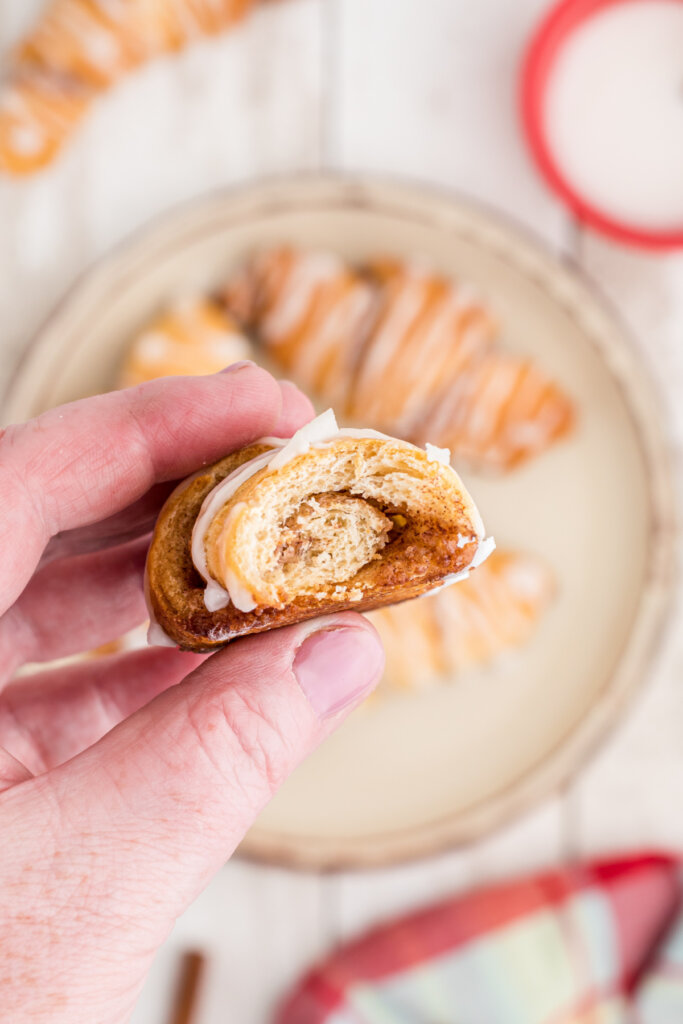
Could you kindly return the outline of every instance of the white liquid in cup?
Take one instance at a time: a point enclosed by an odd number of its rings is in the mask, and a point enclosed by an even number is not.
[[[601,10],[574,30],[561,47],[549,77],[544,108],[546,136],[555,161],[566,180],[582,198],[616,220],[643,229],[657,230],[683,228],[683,2],[672,0],[627,0]]]

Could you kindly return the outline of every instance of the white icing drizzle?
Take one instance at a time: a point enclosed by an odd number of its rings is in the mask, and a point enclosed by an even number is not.
[[[137,355],[144,363],[157,363],[164,359],[166,355],[168,338],[163,332],[156,330],[150,330],[141,335],[137,344]]]
[[[340,355],[347,348],[341,343],[344,338],[355,340],[375,302],[375,296],[371,288],[361,282],[328,310],[323,311],[306,332],[306,357],[299,369],[299,375],[303,383],[311,387],[315,386],[318,374],[331,352]]]
[[[31,115],[24,95],[18,91],[16,87],[4,87],[3,91],[0,95],[0,112],[16,119],[21,120]]]
[[[497,428],[500,409],[513,393],[519,377],[519,367],[517,363],[498,360],[493,363],[490,371],[480,387],[478,400],[474,404],[467,422],[467,435],[474,441],[483,441]]]
[[[165,632],[158,622],[153,607],[150,595],[148,574],[145,571],[144,584],[144,595],[149,617],[149,622],[147,632],[147,642],[149,646],[176,647],[177,645]]]
[[[409,442],[399,441],[391,436],[369,428],[344,428],[339,430],[335,436],[363,439],[363,438],[389,440],[398,443],[403,447],[416,448],[417,446],[413,445]]]
[[[136,651],[142,649],[147,645],[147,641],[149,628],[149,623],[143,623],[124,634],[119,640],[117,646],[122,651]]]
[[[492,553],[496,547],[495,537],[491,536],[482,538],[479,543],[477,550],[468,568],[472,569],[477,567],[483,563]]]
[[[427,442],[425,448],[427,455],[428,461],[440,463],[444,465],[450,465],[451,454],[449,449],[439,447]]]
[[[371,429],[339,428],[333,410],[329,409],[303,427],[290,438],[265,437],[254,443],[269,445],[269,449],[237,468],[207,494],[193,528],[191,543],[191,555],[193,563],[205,583],[204,602],[208,611],[213,612],[226,607],[231,603],[239,610],[245,612],[253,610],[256,606],[253,596],[228,568],[225,572],[225,587],[212,577],[208,568],[205,541],[210,524],[221,509],[251,477],[263,469],[273,472],[280,470],[293,459],[308,452],[311,447],[322,447],[339,438],[374,439],[388,440],[414,450],[417,446]],[[458,534],[458,546],[463,547],[475,540],[479,540],[478,548],[467,570],[447,576],[442,586],[466,578],[470,568],[476,567],[496,548],[493,538],[484,539],[484,525],[476,509],[472,507],[471,512],[475,536],[470,538]],[[449,451],[429,444],[427,450],[429,460],[447,466],[460,482],[455,472],[449,465]],[[234,516],[239,505],[229,514]]]
[[[241,359],[246,359],[251,353],[249,342],[240,334],[236,332],[231,332],[215,332],[206,344],[212,356],[226,366]]]
[[[149,646],[170,647],[176,647],[177,645],[165,632],[150,612],[150,621],[147,633],[147,642]]]
[[[427,323],[413,339],[413,348],[417,349],[423,372],[412,381],[410,392],[406,395],[401,412],[397,419],[400,429],[407,429],[417,411],[421,409],[426,396],[430,396],[434,387],[439,387],[442,380],[444,349],[450,350],[452,345],[458,345],[460,340],[457,324],[462,313],[457,304],[455,288],[452,288],[442,300],[438,302]],[[447,338],[447,345],[443,344]]]
[[[297,327],[308,310],[312,295],[318,286],[337,277],[343,268],[341,260],[335,255],[325,252],[312,252],[298,259],[284,285],[283,292],[261,325],[261,334],[268,343],[275,344],[287,338],[290,332]]]
[[[389,362],[393,359],[397,347],[424,307],[425,295],[424,281],[420,279],[408,278],[404,286],[393,299],[374,336],[372,345],[362,372],[362,383],[367,388],[374,388],[377,384],[376,376],[381,376]]]
[[[275,471],[280,469],[294,458],[307,452],[313,443],[331,440],[339,431],[335,415],[332,409],[328,410],[307,424],[281,445],[281,449],[272,458],[270,465],[270,470]]]
[[[120,59],[120,52],[118,42],[108,26],[101,24],[85,9],[80,9],[72,5],[63,5],[52,14],[52,18],[45,21],[41,28],[48,46],[55,40],[59,41],[62,34],[68,35],[88,61],[98,68],[102,68],[111,73],[116,69]]]
[[[35,125],[16,125],[12,127],[10,135],[12,150],[20,156],[29,157],[36,155],[41,151],[45,141],[45,137]]]
[[[535,604],[540,601],[547,589],[547,580],[546,575],[538,564],[527,559],[519,558],[504,568],[504,578],[506,583],[521,599]]]
[[[208,494],[204,501],[192,531],[191,554],[194,565],[206,584],[204,599],[207,610],[213,612],[225,607],[230,603],[231,594],[211,576],[208,569],[205,547],[205,537],[210,524],[221,508],[244,483],[257,472],[268,465],[272,457],[272,450],[265,452],[239,467]],[[239,610],[252,610],[243,608]]]
[[[439,389],[443,382],[444,365],[452,366],[454,351],[457,356],[457,366],[460,373],[473,358],[487,348],[488,315],[480,314],[469,323],[464,320],[468,312],[477,307],[465,288],[453,285],[434,311],[429,321],[414,340],[423,371],[412,383],[410,392],[405,398],[402,411],[396,420],[397,430],[408,431],[421,414],[425,400],[431,397],[435,388]],[[446,337],[449,344],[443,344]]]
[[[226,592],[232,604],[240,611],[245,612],[251,611],[256,607],[256,603],[252,594],[237,578],[232,570],[228,568],[225,571]]]
[[[96,66],[101,67],[110,72],[116,70],[120,57],[119,47],[113,37],[104,30],[93,29],[90,37],[84,43],[84,50],[87,56]]]

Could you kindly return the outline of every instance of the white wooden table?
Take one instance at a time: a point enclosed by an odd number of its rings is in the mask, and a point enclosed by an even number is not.
[[[465,191],[517,217],[563,254],[576,258],[623,312],[669,404],[677,464],[683,471],[683,256],[654,257],[623,250],[579,228],[539,182],[522,143],[516,111],[517,76],[524,41],[549,0],[285,0],[259,11],[234,34],[143,70],[103,100],[59,165],[48,173],[26,182],[0,181],[0,376],[8,372],[22,347],[74,277],[115,243],[166,207],[222,185],[274,173],[331,168],[400,174]],[[277,998],[313,958],[370,923],[443,894],[576,855],[641,845],[683,847],[683,637],[668,644],[634,711],[595,760],[569,789],[502,833],[474,847],[429,862],[368,874],[314,877],[232,862],[181,920],[156,964],[135,1017],[136,1024],[162,1024],[179,949],[192,944],[207,950],[212,961],[199,1024],[263,1024]],[[0,5],[0,45],[9,44],[44,0],[8,0]]]

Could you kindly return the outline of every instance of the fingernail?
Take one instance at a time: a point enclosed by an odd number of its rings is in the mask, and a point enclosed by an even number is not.
[[[307,637],[303,642],[296,653],[293,665],[295,675],[300,686],[319,718],[326,719],[356,703],[373,689],[381,676],[384,664],[384,655],[381,645],[375,635],[366,629],[340,627],[331,629],[324,629]]]
[[[250,360],[242,360],[231,364],[219,371],[218,372],[222,374],[229,374],[237,372],[248,367],[255,367],[257,364]]]

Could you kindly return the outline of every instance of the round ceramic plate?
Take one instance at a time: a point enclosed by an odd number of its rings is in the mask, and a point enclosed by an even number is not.
[[[547,558],[558,579],[558,597],[529,645],[495,665],[421,694],[389,696],[360,709],[327,744],[299,768],[266,810],[244,843],[244,853],[289,865],[324,868],[392,863],[471,839],[493,829],[559,785],[582,764],[643,679],[665,617],[673,564],[672,504],[666,453],[654,394],[618,321],[580,277],[509,223],[467,202],[395,184],[332,178],[299,179],[262,184],[208,198],[153,225],[86,274],[65,299],[28,352],[5,402],[4,420],[24,419],[50,406],[109,388],[129,336],[167,299],[220,281],[252,248],[282,241],[332,247],[354,259],[379,250],[427,258],[434,266],[474,282],[499,313],[507,348],[536,358],[575,398],[580,418],[574,435],[525,467],[499,479],[468,474],[467,481],[498,544],[535,552]]]

